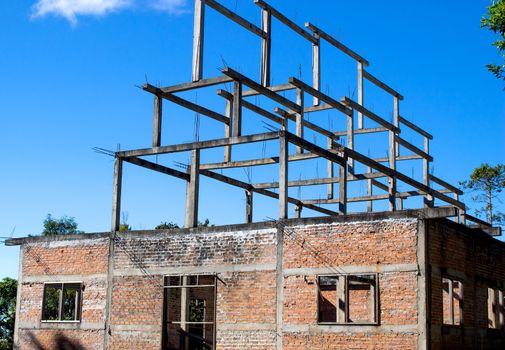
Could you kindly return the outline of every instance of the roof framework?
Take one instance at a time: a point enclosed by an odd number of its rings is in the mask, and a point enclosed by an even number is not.
[[[198,223],[199,189],[200,177],[204,176],[244,190],[246,199],[246,223],[253,221],[253,193],[278,199],[279,220],[288,218],[288,204],[295,205],[295,217],[301,217],[303,207],[327,215],[342,215],[348,212],[348,203],[367,202],[367,211],[373,211],[375,201],[388,201],[390,211],[403,210],[403,200],[415,196],[423,196],[424,207],[435,207],[435,202],[458,209],[458,222],[471,221],[482,227],[490,227],[486,223],[467,214],[465,206],[458,198],[463,193],[456,187],[429,173],[429,166],[433,159],[429,152],[429,142],[434,136],[400,115],[401,94],[365,69],[370,64],[366,59],[321,29],[310,23],[299,26],[263,0],[255,0],[261,11],[262,25],[258,27],[214,0],[195,0],[192,82],[160,88],[146,83],[142,88],[154,96],[152,147],[115,152],[112,222],[112,231],[118,231],[120,226],[122,165],[126,162],[184,180],[186,185],[185,227],[195,227]],[[221,76],[203,78],[205,10],[211,8],[259,37],[261,42],[260,83],[229,67],[223,68]],[[270,86],[272,17],[298,34],[312,45],[312,82],[308,83],[291,76],[285,84]],[[181,144],[161,145],[162,107],[164,99],[222,123],[225,137],[216,139]],[[336,98],[321,92],[321,40],[329,43],[356,61],[358,90],[356,101],[347,97]],[[364,107],[364,81],[372,83],[393,97],[394,118],[392,123]],[[267,183],[249,183],[224,175],[215,170],[245,167],[259,167],[278,163],[278,180]],[[225,111],[217,112],[179,97],[177,93],[211,87],[216,86],[216,93],[226,101]],[[356,151],[355,135],[388,134],[388,157],[372,158]],[[289,180],[289,164],[318,158],[327,161],[327,176],[301,180]],[[236,146],[266,141],[278,143],[277,156],[253,159],[238,159],[232,151]],[[335,109],[346,121],[346,131],[328,130],[305,119],[305,113]],[[242,118],[244,108],[279,125],[279,130],[265,133],[243,135]],[[191,151],[191,164],[183,171],[148,161],[141,157]],[[327,185],[326,198],[312,199],[295,198],[288,195],[289,187]],[[397,161],[422,160],[423,181],[419,182],[397,170]],[[223,152],[223,162],[202,163],[200,155],[203,150],[221,148]],[[348,196],[347,184],[356,181],[366,182],[367,195],[355,197]],[[408,128],[420,135],[424,144],[420,147],[406,141],[401,135],[402,128]],[[278,105],[272,110],[266,110],[251,102],[246,98],[261,95]],[[305,138],[306,129],[327,139],[327,148],[321,147]],[[285,98],[281,93],[290,90],[296,92],[296,99]],[[397,191],[399,181],[411,189],[403,192]],[[365,173],[356,171],[356,162],[366,167]],[[233,84],[233,92],[228,92],[222,88],[224,84]],[[367,120],[373,121],[378,127],[365,127]],[[340,141],[341,137],[347,137],[346,147]],[[289,154],[290,145],[294,145],[296,152]],[[311,102],[304,99],[305,94],[311,96]],[[331,210],[320,205],[333,205]]]

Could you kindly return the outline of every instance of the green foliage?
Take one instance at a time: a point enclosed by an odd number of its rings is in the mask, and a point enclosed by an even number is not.
[[[171,222],[164,221],[166,222],[161,222],[160,224],[155,227],[155,229],[175,229],[180,227],[177,224],[170,221]]]
[[[16,306],[17,285],[17,281],[7,277],[0,281],[0,350],[12,349]]]
[[[79,230],[78,229],[78,225],[73,217],[63,216],[58,219],[53,219],[49,213],[44,221],[44,229],[42,233],[43,236],[52,235],[58,235],[79,234],[84,232]]]
[[[499,36],[499,39],[492,43],[492,45],[497,47],[499,56],[500,54],[504,60],[504,61],[501,65],[493,64],[487,65],[488,70],[496,76],[496,78],[505,80],[505,5],[505,0],[500,0],[496,1],[493,1],[491,5],[486,9],[488,9],[487,16],[481,19],[481,26],[486,27],[493,32]]]
[[[181,228],[176,223],[169,221],[164,221],[155,227],[155,229],[174,229]],[[203,221],[199,221],[198,223],[198,227],[213,227],[216,225],[211,224],[208,218],[207,218]]]
[[[463,187],[477,193],[472,199],[476,202],[485,203],[485,206],[475,211],[478,216],[485,214],[488,222],[501,224],[505,223],[505,215],[502,213],[493,211],[493,200],[497,199],[498,194],[505,188],[505,164],[499,164],[493,167],[487,164],[483,164],[473,170],[469,180],[460,182]]]

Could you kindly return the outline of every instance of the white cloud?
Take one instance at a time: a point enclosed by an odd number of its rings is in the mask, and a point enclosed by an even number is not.
[[[152,0],[154,1],[151,1],[153,9],[169,12],[168,13],[177,15],[186,13],[189,11],[186,7],[186,0]]]
[[[32,9],[32,18],[43,17],[49,15],[61,16],[67,19],[73,25],[77,24],[77,17],[85,15],[90,16],[103,16],[111,12],[117,11],[122,9],[134,7],[137,3],[141,6],[176,15],[182,14],[187,12],[185,6],[187,0],[37,0]]]

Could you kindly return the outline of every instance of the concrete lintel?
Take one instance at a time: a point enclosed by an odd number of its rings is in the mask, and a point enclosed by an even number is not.
[[[222,330],[231,331],[270,331],[274,332],[276,329],[276,325],[273,323],[219,323],[216,331],[224,331]]]
[[[60,330],[65,329],[94,330],[92,331],[100,330],[104,331],[104,323],[71,322],[46,322],[42,321],[38,322],[33,322],[23,321],[19,323],[19,330],[27,330],[50,329],[56,329]]]
[[[417,264],[377,264],[375,265],[361,265],[343,266],[327,267],[305,268],[296,268],[284,269],[283,276],[308,275],[319,275],[332,274],[377,273],[409,272],[413,272],[418,273],[419,269]]]
[[[85,283],[95,280],[103,280],[105,283],[108,274],[102,274],[78,275],[25,275],[23,279],[22,283],[39,283],[68,282],[81,281]]]
[[[245,272],[266,271],[275,271],[277,265],[273,264],[239,264],[237,265],[215,265],[193,266],[166,267],[154,268],[149,268],[147,269],[151,275],[161,275],[184,274],[201,274],[206,273],[210,274],[219,273]],[[144,276],[145,274],[137,268],[128,268],[124,269],[114,269],[114,276]]]
[[[389,332],[400,333],[411,333],[418,334],[417,324],[407,325],[366,325],[346,324],[324,325],[306,325],[286,324],[283,329],[284,333],[340,333],[385,333]]]

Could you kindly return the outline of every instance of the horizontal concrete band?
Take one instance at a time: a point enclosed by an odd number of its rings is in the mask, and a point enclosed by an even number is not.
[[[335,266],[308,268],[288,268],[283,271],[284,276],[303,275],[311,275],[334,274],[344,274],[367,273],[381,273],[404,272],[413,272],[418,273],[419,269],[417,264],[377,264],[375,265],[364,265],[342,266]]]
[[[20,330],[30,330],[51,329],[55,329],[62,330],[69,329],[88,330],[93,331],[100,330],[104,330],[105,326],[104,323],[98,323],[76,322],[31,322],[21,321],[18,326]]]
[[[24,274],[22,282],[25,283],[49,283],[56,282],[54,283],[63,282],[84,282],[98,280],[103,280],[105,283],[108,274],[102,274],[78,275],[28,275]]]
[[[275,271],[276,266],[273,262],[272,264],[248,264],[226,265],[216,265],[194,266],[172,267],[164,267],[150,268],[144,269],[151,275],[161,275],[184,274],[198,274],[207,273],[211,274],[216,273],[243,272],[266,271]],[[141,276],[146,274],[138,268],[129,268],[125,269],[114,269],[114,276]]]
[[[418,334],[417,324],[407,325],[356,325],[352,324],[346,325],[302,325],[284,324],[283,329],[283,333],[359,333],[367,333],[371,334],[376,333],[405,333]]]
[[[365,332],[370,333],[407,333],[418,334],[417,324],[405,325],[356,325],[352,324],[346,325],[305,325],[283,324],[283,333],[361,333]],[[257,331],[276,332],[276,323],[218,323],[216,330],[219,334],[220,331],[255,332]],[[111,325],[111,332],[149,332],[160,333],[161,329],[160,325]]]
[[[449,268],[445,267],[441,267],[437,265],[431,264],[431,269],[432,275],[437,276],[442,276],[442,275],[455,278],[458,278],[462,280],[466,280],[470,278],[463,272]]]

